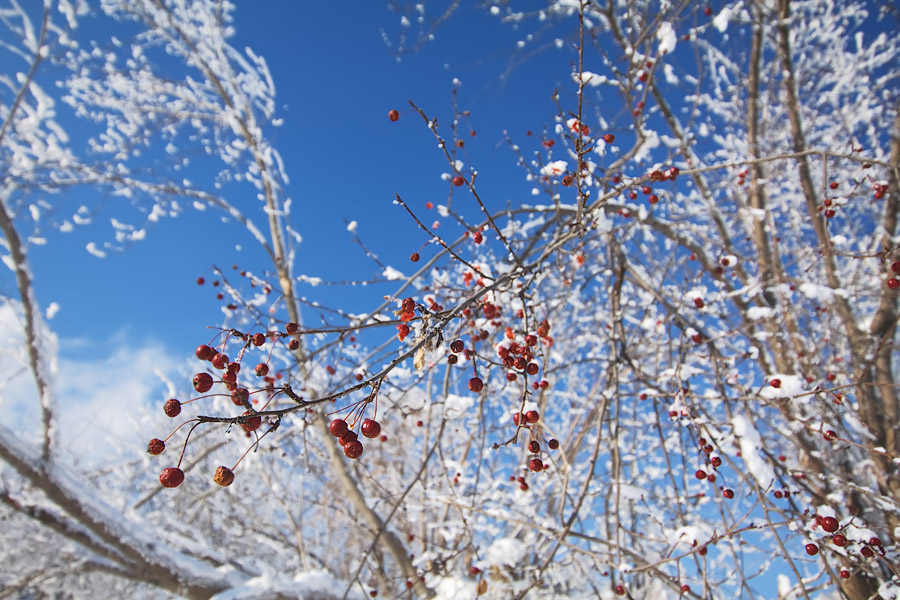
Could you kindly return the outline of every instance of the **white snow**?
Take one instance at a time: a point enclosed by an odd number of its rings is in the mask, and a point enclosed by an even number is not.
[[[773,469],[760,455],[762,443],[759,433],[749,420],[740,415],[735,415],[732,419],[733,430],[740,443],[742,457],[748,470],[762,488],[767,488],[775,478]]]
[[[671,53],[675,47],[678,40],[671,22],[663,22],[657,31],[657,38],[659,41],[659,53]]]

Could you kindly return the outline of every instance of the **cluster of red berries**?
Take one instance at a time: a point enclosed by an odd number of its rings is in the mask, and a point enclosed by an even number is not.
[[[414,299],[408,297],[403,299],[401,303],[401,308],[399,312],[399,319],[404,322],[396,326],[398,339],[402,341],[410,334],[410,327],[405,322],[414,319],[416,315],[415,316],[416,303]]]
[[[887,286],[892,290],[896,290],[900,289],[900,278],[897,277],[900,276],[900,261],[892,261],[888,268],[889,277],[886,282]]]
[[[351,459],[357,459],[363,454],[364,448],[362,442],[358,439],[358,435],[344,419],[333,419],[329,425],[329,432],[338,439],[342,446],[346,456]],[[364,437],[371,438],[375,438],[379,436],[381,432],[381,425],[375,419],[365,419],[360,426],[360,432]]]

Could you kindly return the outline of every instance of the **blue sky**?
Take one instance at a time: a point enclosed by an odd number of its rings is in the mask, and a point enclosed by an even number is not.
[[[285,160],[294,206],[294,223],[303,238],[297,272],[332,280],[367,279],[379,272],[347,235],[345,219],[358,221],[360,238],[385,262],[402,269],[412,267],[407,258],[425,239],[405,213],[391,203],[397,192],[426,218],[425,201],[444,202],[449,185],[439,177],[448,167],[422,120],[409,109],[410,98],[447,127],[451,116],[451,91],[454,78],[461,80],[460,106],[473,112],[466,125],[478,133],[467,141],[468,162],[477,165],[482,196],[496,208],[529,192],[503,133],[506,129],[529,152],[539,147],[539,133],[555,110],[550,94],[568,70],[573,53],[551,48],[529,55],[525,64],[509,67],[518,57],[515,44],[523,35],[482,10],[464,6],[437,30],[434,41],[397,61],[382,39],[382,30],[395,43],[401,31],[400,16],[379,2],[361,2],[337,12],[327,3],[272,2],[238,6],[235,16],[236,35],[231,42],[238,48],[249,47],[266,58],[275,81],[281,126],[274,141]],[[193,282],[200,275],[212,280],[211,264],[226,267],[234,263],[257,272],[267,264],[243,230],[211,221],[211,215],[188,210],[179,218],[151,225],[146,239],[100,260],[84,250],[87,241],[102,243],[113,238],[109,218],[124,219],[119,199],[98,197],[95,190],[68,191],[65,201],[99,207],[93,225],[68,234],[48,233],[49,244],[30,248],[38,300],[45,306],[54,301],[61,306],[51,325],[62,338],[82,338],[82,343],[101,342],[123,333],[135,343],[160,340],[171,352],[188,357],[194,347],[211,337],[206,328],[222,321],[218,303],[210,286],[198,287]],[[300,291],[354,311],[373,306],[385,291],[319,287]],[[106,21],[84,20],[79,31],[85,35],[125,37]],[[554,40],[550,33],[525,48],[529,52]],[[386,113],[395,108],[402,112],[399,122],[391,123]]]

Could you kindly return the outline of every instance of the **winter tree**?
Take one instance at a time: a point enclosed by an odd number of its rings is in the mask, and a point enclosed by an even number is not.
[[[315,282],[315,251],[303,250],[295,204],[303,202],[275,142],[281,118],[266,58],[232,44],[235,7],[223,0],[102,0],[99,4],[46,0],[42,8],[7,0],[0,7],[3,31],[0,227],[3,231],[7,320],[22,326],[5,334],[9,380],[30,374],[40,421],[25,434],[0,425],[3,583],[7,596],[73,596],[521,598],[599,597],[896,598],[900,592],[900,450],[895,346],[900,274],[898,224],[900,141],[896,16],[878,2],[779,0],[711,3],[657,0],[490,2],[473,14],[494,28],[514,28],[525,41],[509,55],[528,62],[528,43],[558,52],[558,79],[546,82],[548,125],[508,136],[503,151],[522,176],[504,183],[513,199],[491,197],[474,151],[465,88],[453,88],[451,113],[416,101],[384,108],[384,120],[420,123],[422,152],[442,157],[446,196],[439,203],[406,190],[378,200],[404,219],[393,233],[410,239],[409,261],[384,265],[367,250],[378,285],[355,287],[368,309],[318,303],[303,287]],[[57,343],[34,291],[28,251],[101,207],[78,208],[68,219],[62,196],[74,188],[112,202],[114,240],[87,248],[97,256],[146,237],[146,224],[198,210],[214,232],[225,221],[240,225],[266,262],[212,268],[224,315],[208,338],[183,351],[188,374],[148,411],[140,398],[124,410],[142,424],[144,457],[102,469],[75,464],[61,443],[54,379]],[[386,52],[424,54],[463,8],[450,4],[397,6],[399,25],[385,25]],[[78,25],[99,18],[115,20],[117,32],[91,40]]]

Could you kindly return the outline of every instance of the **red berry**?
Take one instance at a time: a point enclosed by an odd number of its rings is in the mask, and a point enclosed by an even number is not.
[[[399,119],[399,112],[396,110],[390,110],[388,114],[390,121],[395,122]]]
[[[531,440],[528,445],[529,449],[529,452],[533,453],[537,454],[536,453],[540,452],[540,447],[539,443],[535,440]]]
[[[291,339],[288,345],[288,346],[290,350],[297,350],[299,347],[299,340],[295,339]]]
[[[770,381],[770,385],[774,388],[780,388],[782,383],[780,379],[776,378],[775,378]]]
[[[900,261],[896,261],[891,264],[890,268],[893,273],[900,273]]]
[[[535,423],[541,418],[538,412],[534,410],[530,410],[525,413],[525,420],[529,423]]]
[[[684,593],[689,593],[690,591],[690,586],[686,584],[683,584],[681,587],[681,592]]]
[[[226,369],[230,363],[228,356],[223,353],[217,353],[212,359],[212,364],[214,368],[221,369]]]
[[[625,594],[625,590],[624,586],[620,585],[616,585],[615,588],[615,593],[618,595],[623,595]]]
[[[837,531],[839,527],[839,522],[835,517],[829,516],[823,518],[821,525],[824,530],[830,533]]]
[[[699,298],[694,298],[693,302],[696,308],[701,309],[705,306],[703,299],[698,297]]]
[[[469,380],[468,385],[470,391],[477,393],[481,392],[483,388],[483,383],[481,379],[477,377],[473,377]]]
[[[262,333],[257,333],[252,336],[252,343],[256,346],[262,346],[265,342],[265,335]]]
[[[201,345],[197,347],[195,353],[196,357],[201,360],[208,360],[212,358],[215,352],[210,346],[205,345]]]
[[[839,187],[839,183],[837,182],[831,182],[830,185],[830,189],[832,189],[833,190],[838,188]]]
[[[265,363],[258,363],[255,368],[255,372],[257,376],[265,376],[268,374],[269,368]]]
[[[234,405],[238,406],[242,406],[249,401],[249,391],[245,388],[241,387],[234,390],[231,395],[231,399]]]
[[[711,465],[715,468],[719,468],[717,467],[721,466],[722,462],[721,458],[717,456],[718,457],[713,457],[711,460]]]
[[[900,289],[900,279],[895,278],[891,278],[887,280],[887,285],[890,289],[895,290]]]
[[[840,575],[842,579],[847,579],[851,576],[850,575],[849,571],[843,569],[840,571]]]
[[[152,455],[158,455],[165,451],[165,441],[155,438],[149,442],[148,447],[148,453]]]
[[[512,416],[514,424],[518,426],[520,422],[520,419],[524,424],[524,415],[521,415],[521,413],[516,413]]]
[[[708,7],[704,9],[704,15],[707,16],[713,15],[712,14],[712,9],[709,7]]]
[[[845,546],[847,543],[847,539],[844,535],[840,534],[836,534],[832,536],[832,541],[835,545],[840,546]]]
[[[451,350],[455,353],[459,353],[463,351],[465,347],[465,345],[463,341],[459,339],[452,341],[450,345]]]
[[[197,285],[202,285],[205,283],[205,279],[202,277],[198,277],[196,280]]]
[[[333,419],[329,425],[329,432],[335,437],[340,438],[348,432],[348,426],[345,420],[341,419]]]
[[[171,488],[178,487],[184,480],[184,472],[179,468],[173,467],[163,469],[163,470],[159,477],[160,482],[164,487]]]
[[[358,436],[353,430],[349,430],[340,437],[340,442],[343,447],[350,443],[358,440]]]
[[[454,186],[459,187],[464,185],[465,184],[465,180],[462,176],[458,175],[458,176],[454,177],[452,181]]]
[[[410,255],[410,261],[415,263],[419,261],[420,259],[420,255],[416,252],[415,252]]]
[[[728,499],[732,499],[734,496],[734,494],[733,490],[726,488],[723,492],[723,496]]]
[[[831,430],[826,430],[823,435],[826,441],[834,441],[837,437],[837,435],[835,431]]]
[[[363,435],[368,438],[373,438],[378,437],[381,431],[381,425],[376,421],[372,419],[365,419],[362,424],[360,430]]]
[[[234,479],[234,475],[231,469],[223,466],[218,466],[213,477],[214,482],[221,486],[226,487],[230,486]]]
[[[615,140],[615,136],[612,134],[606,133],[603,137],[604,142],[608,144],[612,144]]]
[[[194,389],[199,393],[205,393],[212,387],[213,379],[208,373],[203,372],[195,374],[192,381]]]
[[[344,452],[347,457],[351,459],[358,459],[363,453],[364,448],[362,443],[357,440],[353,440],[344,445]]]
[[[181,411],[181,404],[179,400],[175,399],[170,399],[165,402],[164,406],[164,410],[165,414],[171,418],[173,418],[179,415]]]
[[[807,553],[811,556],[813,556],[817,554],[819,550],[818,546],[816,544],[810,543],[811,544],[806,544],[805,549]]]
[[[860,548],[860,552],[864,557],[869,558],[873,558],[874,554],[873,550],[867,546]]]
[[[251,416],[246,419],[246,421],[240,424],[245,431],[250,432],[257,430],[261,425],[261,417],[257,416]],[[248,410],[241,416],[246,416],[250,414]]]
[[[706,478],[707,477],[707,473],[703,470],[697,470],[695,473],[695,477],[698,479],[702,480]]]
[[[481,244],[483,241],[483,234],[479,231],[475,231],[472,237],[474,243],[477,244]]]
[[[534,363],[528,363],[525,370],[529,375],[535,375],[539,372],[539,368],[538,364]]]
[[[556,450],[559,446],[559,444],[558,440],[554,439],[550,439],[548,442],[548,447],[552,450]]]
[[[529,468],[535,472],[539,472],[543,470],[544,466],[542,460],[539,458],[532,458],[529,462]]]
[[[298,323],[292,322],[288,322],[285,326],[285,331],[289,334],[294,334],[298,331],[299,327]]]

